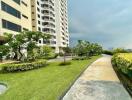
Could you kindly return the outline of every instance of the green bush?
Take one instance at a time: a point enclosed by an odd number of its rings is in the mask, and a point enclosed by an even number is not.
[[[65,62],[62,62],[58,65],[62,66],[71,65],[71,62],[67,62],[69,61]]]
[[[58,54],[56,54],[46,57],[43,58],[49,60],[50,59],[54,59],[58,57]]]
[[[129,76],[130,77],[132,77],[132,53],[121,53],[119,54],[115,54],[112,58],[112,65],[117,67],[121,72]]]
[[[128,53],[128,51],[122,48],[117,48],[113,50],[114,55],[115,54],[122,53]]]
[[[57,55],[61,56],[64,56],[64,53],[61,52]]]
[[[104,49],[103,54],[112,55],[113,55],[113,51],[105,50]]]
[[[15,72],[26,71],[34,69],[37,69],[41,67],[45,67],[47,64],[45,60],[41,60],[43,61],[37,61],[30,63],[23,63],[13,64],[9,64],[1,65],[2,69],[2,72]]]
[[[71,60],[85,60],[90,59],[90,57],[75,57]]]

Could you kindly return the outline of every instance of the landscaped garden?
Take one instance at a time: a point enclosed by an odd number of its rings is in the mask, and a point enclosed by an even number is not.
[[[68,88],[71,85],[84,69],[86,69],[89,64],[96,60],[100,56],[95,56],[88,60],[74,60],[71,65],[61,66],[59,66],[59,62],[55,62],[51,63],[47,66],[36,70],[26,71],[27,72],[11,73],[1,73],[0,76],[0,82],[7,84],[8,88],[8,89],[4,94],[0,95],[0,99],[3,100],[57,100]]]
[[[78,40],[78,44],[71,48],[69,47],[64,47],[62,52],[58,53],[55,53],[54,49],[49,46],[50,39],[53,37],[51,35],[42,33],[40,32],[34,32],[26,31],[28,32],[23,32],[19,34],[13,35],[9,33],[5,33],[4,36],[4,41],[2,45],[0,45],[0,60],[1,62],[9,60],[11,62],[9,63],[0,63],[0,85],[2,86],[6,86],[7,88],[5,92],[0,95],[0,99],[5,100],[57,100],[63,96],[64,94],[74,82],[78,77],[88,66],[90,64],[100,57],[99,55],[101,55],[103,50],[101,46],[99,44],[95,43],[91,43],[88,41]],[[104,51],[105,55],[106,54],[114,55],[112,59],[112,63],[114,67],[115,70],[129,92],[131,95],[132,87],[131,83],[132,81],[132,62],[131,53],[123,53],[128,51],[125,50],[120,48],[118,48],[112,51]],[[56,61],[49,62],[50,59],[55,59],[59,56],[64,61]],[[42,38],[44,42],[45,40],[45,45],[41,46],[38,45],[38,41]],[[72,58],[70,60],[66,60],[67,56],[69,56]]]
[[[1,85],[5,85],[7,88],[5,92],[0,95],[0,99],[3,100],[56,100],[60,98],[74,82],[77,78],[88,66],[90,64],[97,59],[102,52],[102,48],[99,44],[86,41],[79,40],[77,45],[76,46],[72,48],[68,47],[63,48],[63,51],[57,54],[55,52],[52,47],[49,46],[50,40],[52,37],[51,35],[42,33],[40,32],[36,32],[26,31],[28,32],[23,32],[19,34],[14,35],[9,33],[4,33],[4,41],[0,47],[0,59],[2,63],[0,63],[0,83]],[[47,60],[52,59],[56,59],[57,55],[62,57],[63,61],[54,61],[50,62]],[[38,45],[38,41],[42,38],[44,42],[45,40],[45,45],[41,46]],[[68,56],[72,57],[70,61],[66,59],[67,57]],[[7,61],[8,59],[11,63],[3,63]]]

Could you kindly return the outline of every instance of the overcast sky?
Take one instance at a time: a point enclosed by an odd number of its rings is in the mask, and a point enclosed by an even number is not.
[[[68,0],[69,18],[69,25],[70,37],[71,45],[74,45],[77,40],[82,39],[87,40],[91,42],[97,42],[101,44],[104,48],[121,47],[128,48],[132,48],[132,0]]]

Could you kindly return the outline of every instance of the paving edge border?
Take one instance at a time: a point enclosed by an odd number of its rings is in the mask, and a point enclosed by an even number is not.
[[[86,68],[83,70],[81,72],[70,85],[59,97],[58,100],[62,100],[63,98],[66,94],[71,88],[73,85],[77,80],[85,71],[91,64],[103,56],[99,56],[99,57],[92,62],[90,62],[87,66],[86,64]]]

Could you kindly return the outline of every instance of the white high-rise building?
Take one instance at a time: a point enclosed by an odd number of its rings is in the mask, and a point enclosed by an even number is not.
[[[32,30],[35,31],[42,31],[40,32],[50,34],[52,35],[52,39],[50,41],[50,46],[54,48],[56,53],[62,52],[62,48],[65,47],[69,46],[69,37],[68,26],[68,22],[67,5],[67,0],[32,0],[31,4],[32,14]],[[41,40],[39,41],[39,45],[44,45],[45,43],[45,41]]]

